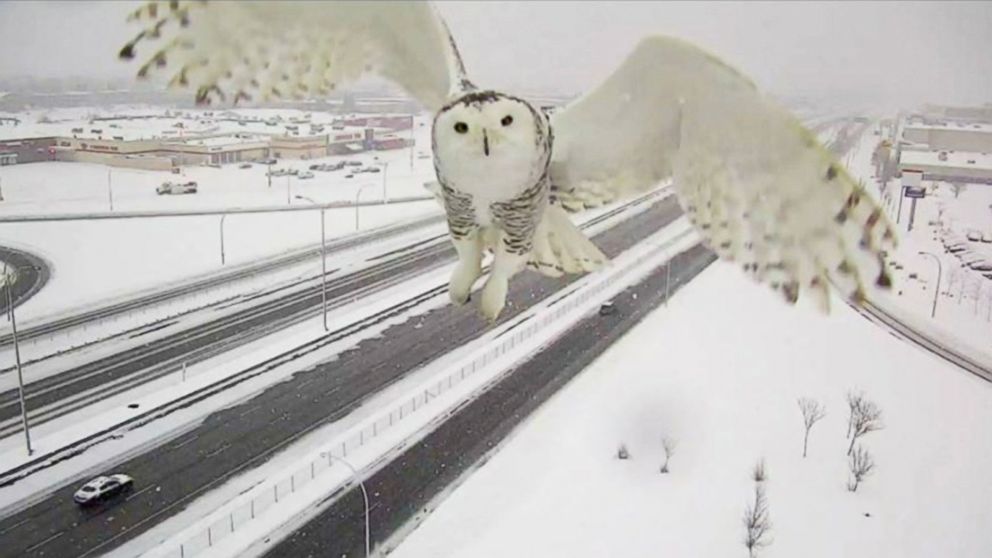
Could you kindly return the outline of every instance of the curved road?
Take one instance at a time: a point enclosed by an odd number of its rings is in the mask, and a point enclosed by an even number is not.
[[[368,398],[410,373],[490,329],[480,317],[475,304],[456,307],[448,304],[397,325],[326,362],[296,373],[291,379],[276,384],[248,400],[214,413],[184,434],[142,454],[107,468],[130,473],[137,479],[135,489],[128,499],[113,506],[82,511],[70,501],[76,483],[54,490],[47,499],[0,521],[1,554],[13,556],[96,556],[118,546],[178,512],[202,494],[245,470],[261,465],[281,449],[315,429],[346,416]],[[678,218],[682,213],[673,197],[668,198],[593,238],[607,255],[615,255]],[[524,272],[511,287],[504,320],[566,286],[575,277],[552,279]]]
[[[50,275],[50,268],[46,261],[40,257],[25,251],[4,246],[0,246],[0,261],[8,266],[8,273],[10,268],[17,268],[18,271],[10,293],[15,308],[24,302],[40,290],[48,282]],[[8,310],[8,299],[7,286],[0,283],[0,312],[6,314]],[[4,268],[0,264],[0,269]]]

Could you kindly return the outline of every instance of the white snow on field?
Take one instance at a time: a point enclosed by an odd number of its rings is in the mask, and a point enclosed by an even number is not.
[[[159,218],[0,224],[0,243],[26,250],[44,257],[52,266],[52,277],[44,288],[18,308],[19,319],[25,320],[129,292],[222,268],[220,257],[220,216]],[[224,224],[225,257],[229,266],[320,242],[320,222],[319,211],[292,212],[228,215]],[[366,229],[440,211],[440,206],[432,200],[407,204],[359,207],[361,229]],[[355,208],[326,210],[326,232],[328,239],[355,232]]]
[[[749,470],[758,459],[765,458],[773,542],[761,556],[854,557],[985,557],[992,546],[992,485],[987,476],[992,467],[992,446],[982,425],[992,424],[992,386],[894,338],[845,306],[825,318],[806,308],[787,308],[774,294],[742,277],[737,269],[718,262],[674,297],[670,307],[659,309],[532,416],[491,460],[464,481],[391,555],[400,558],[463,556],[478,558],[502,556],[746,556],[741,517],[754,492]],[[847,491],[845,390],[861,389],[883,409],[885,428],[862,439],[877,461],[877,470],[854,494]],[[812,429],[809,458],[801,459],[803,426],[796,398],[813,397],[826,404],[829,415]],[[660,474],[663,435],[678,440],[668,475]],[[619,443],[626,443],[633,458],[623,462],[615,457]]]
[[[945,253],[942,237],[964,242],[978,256],[992,263],[992,243],[967,241],[966,236],[969,231],[992,233],[992,185],[969,184],[956,199],[949,183],[924,181],[929,191],[934,185],[937,192],[917,201],[913,229],[908,230],[913,200],[904,199],[901,210],[901,217],[897,224],[899,179],[892,179],[887,190],[896,194],[884,207],[899,233],[900,245],[890,258],[895,288],[890,294],[878,296],[876,302],[923,328],[932,336],[992,363],[992,348],[987,341],[992,333],[992,280],[983,277],[982,273],[963,266],[962,256]],[[878,196],[879,185],[871,166],[871,153],[880,137],[865,134],[847,162],[854,175],[864,179],[871,193]],[[941,261],[941,282],[935,318],[931,318],[938,270],[934,255]],[[921,250],[933,256],[921,255]]]
[[[267,180],[268,166],[256,164],[245,170],[232,163],[221,168],[185,167],[183,177],[166,172],[116,168],[90,163],[46,162],[0,167],[3,200],[0,204],[0,216],[100,212],[117,211],[219,210],[248,207],[309,205],[297,195],[321,203],[426,195],[423,183],[433,179],[428,122],[418,116],[414,126],[415,148],[304,160],[280,160],[275,168],[307,169],[310,165],[347,160],[382,169],[377,173],[326,172],[315,171],[312,179],[282,176]],[[52,222],[0,223],[0,244],[20,248],[44,257],[52,266],[52,279],[40,292],[17,309],[24,322],[207,272],[220,270],[220,216],[215,216]],[[315,211],[228,215],[223,224],[226,265],[230,266],[319,242],[319,214]],[[85,122],[87,116],[162,114],[162,108],[134,107],[60,109],[16,115],[29,124],[4,128],[4,133],[24,135],[31,126],[57,127],[62,133]],[[362,230],[441,211],[437,202],[427,201],[387,207],[361,207],[357,224]],[[355,209],[329,209],[326,213],[327,238],[342,236],[356,231]],[[200,191],[191,195],[156,195],[155,188],[163,181],[196,180]],[[300,110],[242,110],[237,113],[254,118],[280,117],[286,123],[305,114]],[[155,120],[115,121],[123,127],[162,126],[171,121]],[[331,114],[314,112],[313,121],[330,123]],[[242,129],[235,123],[217,120],[217,125]],[[51,124],[37,124],[41,115],[55,122]],[[109,122],[99,122],[91,126],[109,127]]]

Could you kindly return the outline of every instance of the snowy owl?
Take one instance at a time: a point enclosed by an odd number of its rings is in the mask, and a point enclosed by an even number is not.
[[[483,253],[493,251],[492,265],[481,294],[481,314],[494,321],[503,309],[510,279],[525,266],[550,276],[594,270],[607,260],[571,221],[568,214],[648,191],[670,178],[684,211],[710,249],[795,303],[802,290],[811,294],[822,309],[829,309],[829,284],[857,304],[869,288],[890,288],[883,251],[895,243],[894,232],[879,206],[818,141],[789,112],[759,92],[747,78],[714,56],[675,38],[649,37],[640,42],[620,67],[597,88],[549,117],[520,97],[477,87],[469,78],[450,31],[431,4],[379,2],[235,2],[173,1],[148,3],[130,15],[145,28],[119,52],[122,59],[131,59],[147,48],[137,76],[164,75],[172,86],[192,89],[199,104],[252,102],[321,96],[367,73],[395,81],[435,114],[432,131],[434,164],[452,241],[459,257],[448,287],[453,302],[465,303],[482,271]]]

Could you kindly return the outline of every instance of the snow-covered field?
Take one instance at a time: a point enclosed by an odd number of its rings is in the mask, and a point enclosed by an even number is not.
[[[986,425],[992,424],[992,385],[899,340],[840,303],[828,318],[806,308],[789,308],[765,288],[751,283],[729,264],[717,263],[675,296],[670,307],[659,309],[534,415],[491,460],[465,479],[392,555],[401,558],[459,556],[747,556],[742,518],[754,495],[751,467],[764,458],[769,475],[765,484],[772,522],[771,545],[759,551],[760,556],[987,557],[992,551],[992,481],[992,450]],[[988,352],[987,302],[979,298],[980,314],[973,310],[975,301],[942,295],[936,321],[929,318],[936,265],[917,253],[924,249],[942,255],[946,282],[955,257],[944,254],[927,222],[936,219],[938,204],[930,197],[917,206],[916,229],[905,235],[908,204],[904,208],[902,244],[893,258],[905,267],[896,271],[897,289],[879,302],[956,345]],[[847,491],[847,390],[862,391],[882,408],[885,428],[862,439],[878,466],[855,493]],[[942,192],[939,199],[962,226],[986,229],[991,190],[974,185],[955,202]],[[803,429],[798,397],[813,397],[827,406],[827,417],[812,428],[809,458],[801,458]],[[855,174],[870,179],[871,136],[866,136],[847,162]],[[660,474],[664,436],[678,441],[668,475]],[[619,444],[628,445],[632,459],[616,459]]]
[[[274,177],[270,188],[264,164],[241,170],[235,163],[221,168],[187,167],[183,179],[198,181],[199,193],[191,195],[156,195],[155,188],[164,181],[178,179],[169,172],[113,168],[89,163],[46,162],[0,167],[3,200],[0,204],[0,215],[107,212],[112,194],[114,211],[207,209],[212,210],[265,206],[310,205],[298,195],[317,202],[382,200],[384,185],[388,198],[426,195],[423,184],[434,177],[430,155],[429,122],[422,115],[415,120],[416,143],[411,157],[411,149],[364,153],[307,160],[281,160],[276,167],[303,170],[314,164],[344,160],[361,161],[363,166],[382,165],[383,172],[354,174],[353,178],[344,178],[348,171],[314,172],[314,178]],[[41,291],[18,309],[20,319],[26,322],[74,308],[220,269],[220,216],[85,221],[0,223],[0,244],[20,248],[44,257],[52,266],[52,279]],[[237,264],[319,242],[319,213],[315,211],[228,215],[223,222],[226,265]],[[45,128],[37,133],[75,126],[89,114],[146,114],[163,110],[149,107],[118,107],[114,109],[67,109],[17,115],[29,124],[5,130]],[[429,201],[393,206],[360,208],[359,223],[362,230],[440,211],[438,203]],[[331,209],[325,213],[328,239],[355,232],[355,209]],[[301,117],[301,110],[241,110],[243,114],[263,119],[278,115],[286,120]],[[58,122],[51,124],[33,123],[43,114]],[[148,121],[122,122],[121,126],[149,126]],[[329,114],[314,113],[315,121],[330,120]]]
[[[789,308],[765,288],[750,283],[736,268],[718,262],[676,295],[668,308],[660,308],[537,412],[496,455],[460,485],[391,555],[400,558],[523,556],[744,556],[742,515],[753,496],[752,465],[765,458],[773,541],[761,556],[856,557],[987,557],[991,548],[992,450],[985,425],[992,424],[992,386],[892,337],[842,304],[827,318],[808,308]],[[885,428],[863,438],[878,465],[855,494],[847,491],[846,429],[848,389],[862,390],[882,408]],[[803,430],[798,397],[812,397],[827,405],[827,417],[811,429],[809,457],[801,458]],[[661,442],[666,435],[679,442],[667,476],[658,472],[664,458]],[[615,457],[620,443],[628,445],[632,458],[623,462]]]

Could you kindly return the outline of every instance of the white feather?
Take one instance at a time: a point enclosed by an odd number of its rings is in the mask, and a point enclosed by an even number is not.
[[[751,82],[719,59],[677,39],[655,37],[644,40],[617,71],[596,89],[552,117],[556,138],[552,161],[552,180],[563,207],[574,210],[626,197],[653,187],[671,174],[681,203],[709,245],[723,258],[739,261],[751,275],[783,292],[787,300],[794,303],[801,289],[811,289],[825,309],[825,287],[830,282],[855,301],[864,297],[866,286],[890,286],[882,255],[883,249],[895,242],[893,231],[875,201],[859,188],[829,152],[783,108],[760,94]]]
[[[199,102],[263,101],[274,98],[316,97],[370,72],[396,82],[431,110],[438,110],[451,95],[459,91],[465,73],[443,21],[430,4],[418,2],[214,1],[177,2],[174,9],[167,2],[151,2],[132,14],[132,19],[151,24],[122,50],[122,59],[140,55],[145,61],[139,76],[165,75],[173,86],[188,87],[197,92]]]

